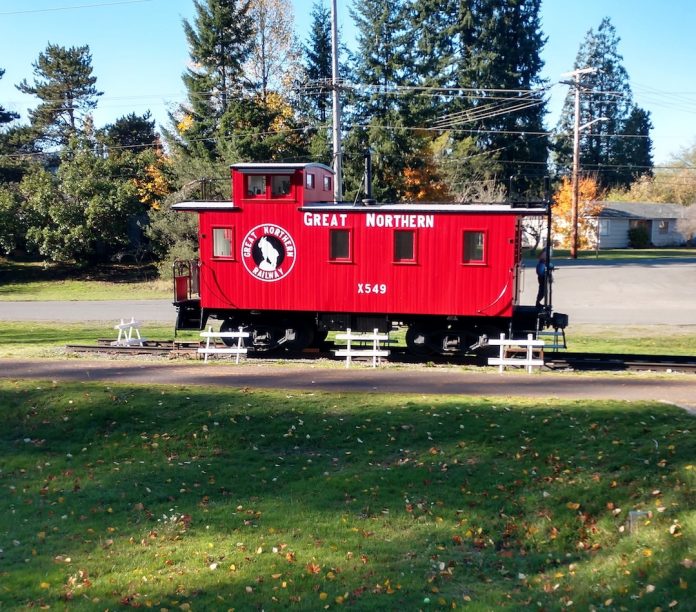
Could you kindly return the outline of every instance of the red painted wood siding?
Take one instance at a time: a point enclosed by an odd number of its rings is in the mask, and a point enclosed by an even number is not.
[[[233,211],[201,211],[200,216],[201,253],[201,300],[204,308],[408,314],[511,316],[514,300],[515,239],[518,215],[514,213],[456,212],[439,212],[412,207],[395,211],[380,207],[320,209],[301,208],[302,200],[248,201],[237,199],[239,186],[235,183],[235,203],[240,207]],[[254,262],[249,247],[254,246],[258,258],[258,242],[268,233],[266,242],[277,261],[284,259],[276,271],[253,275]],[[394,230],[406,230],[415,232],[415,262],[394,263]],[[348,261],[329,261],[330,232],[333,228],[350,231],[351,255]],[[484,260],[480,263],[463,264],[464,231],[484,232]],[[232,257],[213,259],[213,228],[233,228]],[[298,172],[300,180],[293,183],[297,194],[301,193],[304,185],[302,173]]]

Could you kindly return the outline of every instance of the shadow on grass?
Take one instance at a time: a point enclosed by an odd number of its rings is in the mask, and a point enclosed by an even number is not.
[[[19,284],[33,282],[41,282],[75,280],[84,281],[97,281],[119,283],[136,283],[156,279],[158,275],[154,264],[97,264],[90,266],[81,266],[76,264],[40,262],[36,261],[16,261],[0,258],[0,280],[3,285],[10,284]]]
[[[71,608],[134,606],[259,609],[269,607],[308,609],[350,604],[353,609],[449,607],[454,603],[483,610],[502,605],[517,610],[539,602],[546,609],[598,607],[648,609],[694,599],[696,592],[684,561],[696,543],[694,513],[693,420],[678,410],[650,404],[498,401],[483,398],[391,396],[124,386],[119,385],[25,382],[0,385],[5,424],[0,435],[0,514],[8,518],[0,532],[1,603],[11,606],[70,604]],[[630,510],[650,512],[635,535],[620,532]]]

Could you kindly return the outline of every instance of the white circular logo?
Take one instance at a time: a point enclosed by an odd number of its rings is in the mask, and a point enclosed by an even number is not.
[[[295,244],[289,233],[284,229],[274,224],[263,224],[255,227],[248,232],[242,243],[242,260],[247,271],[256,278],[265,282],[274,282],[280,280],[289,274],[295,264]]]

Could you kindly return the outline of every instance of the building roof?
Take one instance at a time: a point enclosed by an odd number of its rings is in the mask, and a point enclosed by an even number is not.
[[[683,218],[686,207],[680,204],[664,203],[628,202],[613,202],[609,201],[596,203],[602,208],[598,217],[609,218],[646,219],[676,219]]]

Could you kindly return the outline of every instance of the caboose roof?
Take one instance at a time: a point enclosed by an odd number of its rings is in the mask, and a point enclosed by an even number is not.
[[[239,208],[235,206],[233,202],[229,201],[184,201],[172,205],[170,209],[177,211],[221,211],[238,210]]]
[[[430,212],[445,213],[513,213],[533,216],[547,214],[547,209],[538,205],[532,206],[527,203],[522,204],[514,203],[472,203],[468,204],[444,203],[378,203],[370,205],[364,205],[348,203],[337,203],[325,202],[323,203],[306,203],[300,209],[304,211],[323,211],[327,212],[348,211],[355,213],[387,212],[406,213]]]
[[[348,203],[319,202],[321,203],[307,203],[301,206],[299,210],[308,211],[364,213],[384,212],[389,213],[454,213],[461,214],[484,213],[488,214],[505,213],[512,213],[521,215],[538,216],[545,215],[548,211],[542,207],[531,207],[514,204],[489,204],[481,203],[463,204],[429,203],[400,204],[396,203],[388,204],[361,205]],[[240,210],[232,201],[189,201],[173,204],[171,208],[178,211],[209,211]]]
[[[231,165],[231,169],[236,170],[245,174],[263,174],[275,172],[283,172],[309,169],[314,168],[321,169],[333,174],[333,170],[329,167],[323,164],[314,162],[298,163],[280,163],[270,162],[268,163],[240,163]]]

